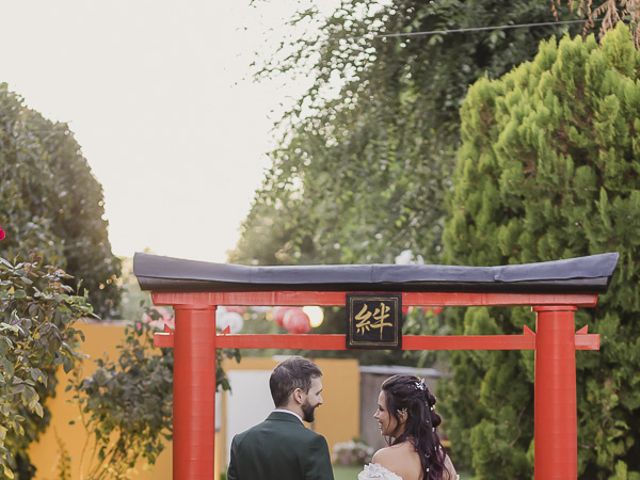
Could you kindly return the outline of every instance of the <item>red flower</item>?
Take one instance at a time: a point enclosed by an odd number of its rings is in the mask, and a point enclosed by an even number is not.
[[[0,241],[2,241],[6,236],[5,232],[0,226]]]

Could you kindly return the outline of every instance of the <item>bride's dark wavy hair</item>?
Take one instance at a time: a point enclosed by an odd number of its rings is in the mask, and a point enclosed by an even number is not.
[[[446,454],[437,433],[437,428],[441,422],[441,418],[435,411],[436,398],[429,390],[424,382],[417,377],[406,375],[395,375],[385,380],[381,388],[385,393],[386,406],[389,414],[394,416],[400,428],[400,411],[406,409],[407,415],[404,432],[396,436],[392,433],[391,446],[408,441],[412,443],[420,458],[424,480],[442,480],[449,479],[449,473],[445,467]]]

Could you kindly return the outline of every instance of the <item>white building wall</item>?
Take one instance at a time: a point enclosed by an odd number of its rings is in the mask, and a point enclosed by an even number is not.
[[[230,452],[231,442],[234,436],[265,420],[274,408],[269,386],[270,370],[231,370],[227,372],[232,390],[228,395],[226,404],[227,408],[226,452]]]

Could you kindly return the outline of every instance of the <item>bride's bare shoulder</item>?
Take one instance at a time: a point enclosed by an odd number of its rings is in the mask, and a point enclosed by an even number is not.
[[[401,478],[407,480],[418,479],[421,468],[419,458],[414,448],[410,442],[403,442],[403,443],[378,450],[374,456],[371,462],[381,465]]]
[[[388,451],[389,447],[385,447],[376,451],[373,456],[371,462],[380,464],[382,460],[386,458],[388,455]]]
[[[377,463],[381,463],[385,460],[392,458],[396,458],[400,452],[406,448],[405,443],[399,444],[382,448],[375,452],[372,458],[372,462]]]

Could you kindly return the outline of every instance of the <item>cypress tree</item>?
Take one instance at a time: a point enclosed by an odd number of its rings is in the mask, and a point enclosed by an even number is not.
[[[445,255],[449,263],[475,265],[524,263],[616,251],[620,252],[619,266],[609,290],[597,308],[577,312],[576,328],[586,325],[601,336],[600,352],[577,352],[579,473],[584,479],[640,479],[640,373],[640,299],[638,259],[640,255],[640,57],[628,28],[620,24],[598,43],[592,36],[543,41],[534,60],[523,64],[497,80],[479,79],[470,89],[461,111],[461,140],[444,238]],[[531,477],[533,470],[533,352],[456,352],[451,355],[453,376],[442,395],[456,460],[472,465],[479,478],[506,479]],[[498,309],[476,308],[448,318],[455,332],[461,334],[520,333],[524,324],[534,328],[534,315],[524,309]]]

